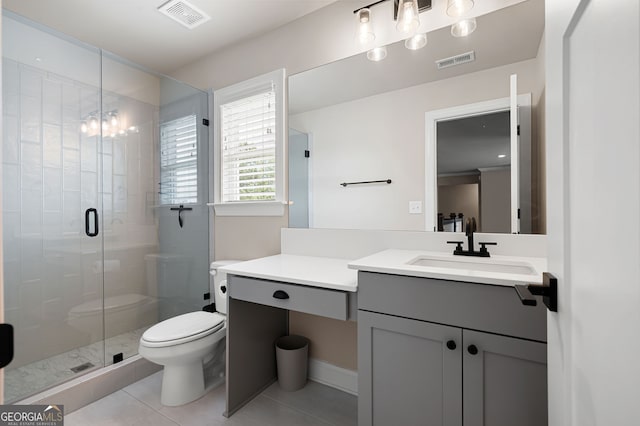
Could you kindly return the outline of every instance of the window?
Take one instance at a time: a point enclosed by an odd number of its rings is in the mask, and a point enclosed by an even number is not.
[[[214,165],[215,175],[215,210],[217,215],[267,216],[279,216],[284,214],[284,119],[284,70],[279,70],[214,92],[215,161]]]
[[[195,114],[160,124],[160,204],[165,205],[198,203],[197,137],[196,118]]]
[[[276,138],[275,119],[275,92],[271,87],[268,91],[226,104],[221,106],[222,188],[222,202],[275,200],[276,175],[276,155],[275,142]]]

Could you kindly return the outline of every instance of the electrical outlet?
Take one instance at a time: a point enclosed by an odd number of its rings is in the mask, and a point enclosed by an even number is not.
[[[409,204],[409,214],[421,214],[422,212],[422,201],[410,201]]]

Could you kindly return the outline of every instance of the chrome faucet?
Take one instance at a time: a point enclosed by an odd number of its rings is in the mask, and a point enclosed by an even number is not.
[[[488,245],[497,245],[497,242],[479,242],[480,246],[481,246],[479,251],[474,251],[474,233],[477,229],[477,225],[475,217],[471,217],[466,219],[465,232],[468,244],[466,252],[462,247],[463,241],[446,241],[450,244],[456,244],[456,247],[453,252],[454,255],[472,256],[481,257],[490,257],[490,254],[486,247]]]

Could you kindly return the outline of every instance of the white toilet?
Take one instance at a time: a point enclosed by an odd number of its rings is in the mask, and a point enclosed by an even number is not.
[[[161,395],[162,404],[168,406],[176,406],[185,404],[200,398],[205,392],[203,365],[209,362],[224,362],[224,353],[215,349],[223,344],[226,333],[226,314],[227,310],[226,289],[226,274],[217,272],[218,268],[239,261],[218,261],[211,264],[210,292],[214,295],[215,304],[217,312],[212,313],[201,311],[184,314],[163,321],[146,330],[140,340],[139,354],[150,361],[164,366]],[[219,354],[220,360],[212,360],[213,354]]]

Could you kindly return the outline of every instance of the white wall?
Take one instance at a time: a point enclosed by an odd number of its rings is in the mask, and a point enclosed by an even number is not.
[[[218,89],[279,68],[285,68],[289,75],[313,68],[369,50],[370,46],[364,47],[357,44],[354,40],[355,17],[354,10],[365,5],[365,1],[355,0],[340,0],[279,28],[273,31],[218,51],[171,73],[175,78],[203,89],[213,88]],[[374,45],[383,46],[403,39],[402,35],[396,31],[393,17],[393,2],[386,2],[375,6],[375,18],[372,22],[376,37]],[[428,19],[421,19],[421,24],[417,32],[428,32],[451,25],[456,20],[447,16],[445,12],[446,2],[442,0],[434,1],[434,6]],[[525,0],[485,0],[476,2],[469,16],[479,16],[501,8],[520,3]]]
[[[403,230],[424,230],[424,214],[408,214],[408,201],[425,199],[425,113],[433,110],[509,96],[509,74],[518,73],[519,93],[533,92],[533,99],[538,99],[541,85],[537,58],[517,63],[386,93],[295,115],[289,118],[289,126],[312,135],[314,143],[311,158],[313,170],[312,191],[314,199],[313,219],[314,227],[325,228]],[[390,185],[366,185],[343,188],[339,182],[378,180],[390,178],[394,182]]]

